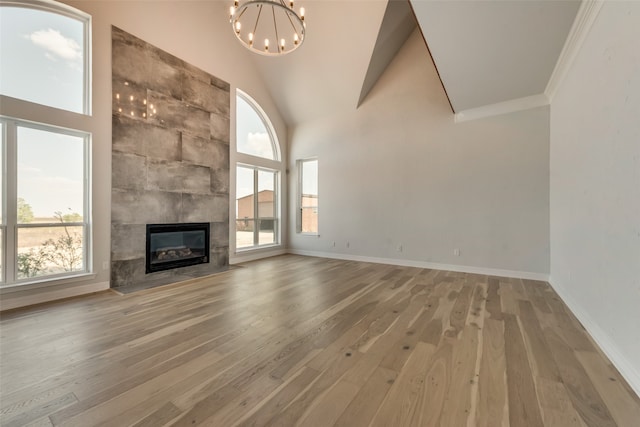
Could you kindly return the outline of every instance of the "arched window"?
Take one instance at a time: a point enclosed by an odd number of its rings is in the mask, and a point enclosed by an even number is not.
[[[48,0],[32,0],[26,1],[4,0],[0,2],[0,100],[5,115],[0,117],[2,181],[0,188],[2,204],[0,222],[0,276],[6,285],[24,285],[45,280],[52,285],[69,277],[91,273],[91,194],[90,149],[93,126],[90,116],[90,50],[91,16],[64,4]]]
[[[281,210],[280,189],[281,181],[280,177],[282,166],[279,144],[272,126],[266,115],[256,102],[243,92],[238,89],[236,99],[236,220],[235,247],[238,251],[278,245],[280,241]]]

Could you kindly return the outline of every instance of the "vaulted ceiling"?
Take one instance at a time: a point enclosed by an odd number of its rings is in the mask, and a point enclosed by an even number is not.
[[[346,109],[356,109],[415,27],[416,20],[426,41],[424,56],[431,53],[454,112],[475,108],[543,93],[563,47],[579,8],[581,0],[485,0],[361,0],[357,1],[316,0],[305,2],[307,29],[307,36],[303,46],[291,54],[277,58],[253,55],[254,64],[260,71],[285,121],[291,126]]]

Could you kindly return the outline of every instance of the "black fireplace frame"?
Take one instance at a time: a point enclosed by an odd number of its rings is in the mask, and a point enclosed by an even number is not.
[[[209,263],[210,255],[210,223],[175,223],[171,224],[146,224],[146,263],[145,274],[161,271],[205,263]],[[162,233],[188,231],[201,231],[205,231],[205,239],[204,256],[169,261],[157,264],[152,264],[151,249],[151,233]]]

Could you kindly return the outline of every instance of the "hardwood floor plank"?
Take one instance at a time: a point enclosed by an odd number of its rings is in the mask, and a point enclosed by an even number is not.
[[[442,413],[442,425],[453,426],[462,425],[466,425],[469,417],[472,415],[472,394],[474,390],[474,384],[477,379],[475,375],[478,341],[478,328],[475,326],[465,326],[461,334],[460,338],[454,341],[453,349],[452,368],[449,388]]]
[[[335,385],[328,389],[308,411],[295,425],[300,426],[333,426],[344,411],[359,391],[359,387],[346,381],[339,380]]]
[[[406,364],[391,387],[380,407],[378,411],[371,422],[371,426],[403,426],[410,425],[411,421],[415,416],[420,404],[419,397],[424,385],[427,372],[428,362],[436,347],[429,344],[419,342],[411,354]]]
[[[320,402],[327,391],[350,369],[354,367],[363,356],[357,352],[353,352],[351,356],[343,355],[338,355],[332,364],[319,375],[317,379],[304,390],[289,404],[270,419],[265,425],[270,426],[290,426],[296,424],[307,415]]]
[[[544,423],[545,427],[581,427],[585,425],[582,419],[573,406],[565,388],[563,383],[543,378],[539,378],[537,384],[538,394],[543,415]]]
[[[602,427],[617,426],[601,397],[593,385],[588,375],[577,358],[574,352],[564,340],[560,336],[557,332],[547,328],[544,333],[560,372],[564,384],[575,409],[589,427]]]
[[[253,411],[249,413],[238,423],[232,425],[245,426],[265,426],[269,420],[277,416],[291,404],[305,390],[316,381],[320,374],[318,371],[306,367],[301,370],[299,374],[290,378],[290,380],[277,389],[269,396],[257,404]]]
[[[508,425],[508,406],[506,396],[506,371],[504,329],[504,321],[487,318],[484,322],[482,337],[483,341],[479,382],[479,396],[477,408],[477,427],[491,427]]]
[[[435,270],[287,255],[248,263],[221,274],[124,295],[106,292],[0,314],[0,424],[11,426],[207,426],[413,425],[422,427],[477,426],[525,426],[600,427],[633,425],[640,415],[640,400],[598,349],[579,322],[548,284],[541,282]]]
[[[488,287],[486,305],[486,309],[489,314],[491,319],[502,320],[502,309],[501,300],[499,292],[499,280],[496,278],[491,278],[491,276],[488,280]]]
[[[544,378],[557,382],[561,381],[561,379],[558,368],[549,349],[537,317],[530,301],[519,301],[520,317],[524,335],[529,346],[530,350],[533,371],[535,375]]]
[[[536,393],[532,374],[528,359],[524,342],[516,316],[509,314],[505,314],[505,350],[507,374],[507,388],[509,407],[509,415],[510,425],[514,427],[532,427],[543,426],[539,405]]]
[[[3,427],[12,427],[23,426],[38,420],[59,409],[64,408],[78,402],[77,397],[72,393],[68,393],[50,401],[34,407],[30,407],[28,411],[22,411],[18,413],[13,413],[12,416],[6,416],[4,413],[1,419],[0,417],[0,422]]]
[[[428,361],[424,385],[420,392],[418,399],[419,410],[416,411],[411,421],[411,425],[415,426],[434,427],[442,426],[442,415],[447,396],[449,392],[453,368],[452,364],[453,358],[453,347],[451,343],[452,339],[443,339],[437,349]]]
[[[579,351],[575,353],[577,358],[584,368],[599,394],[602,398],[610,412],[613,418],[619,426],[632,426],[635,424],[640,424],[640,398],[629,393],[620,380],[620,376],[614,368],[604,361],[600,354],[592,352]]]
[[[168,402],[160,408],[133,425],[132,427],[153,427],[162,426],[173,420],[179,416],[183,412],[172,403]]]
[[[383,368],[376,368],[366,382],[362,386],[356,395],[338,419],[334,425],[346,427],[361,426],[368,426],[379,408],[381,403],[397,377],[397,372]]]

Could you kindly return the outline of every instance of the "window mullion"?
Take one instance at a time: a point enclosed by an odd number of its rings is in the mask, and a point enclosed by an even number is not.
[[[258,197],[259,197],[258,182],[258,168],[254,168],[254,195],[253,199],[254,203],[254,246],[258,246],[259,242],[259,227],[260,227],[258,214],[259,214],[258,210],[259,206]]]
[[[5,201],[6,217],[5,256],[5,278],[6,282],[12,282],[16,280],[17,252],[17,125],[15,121],[7,121],[6,140],[6,159],[5,163],[6,171],[5,179],[6,185]]]

